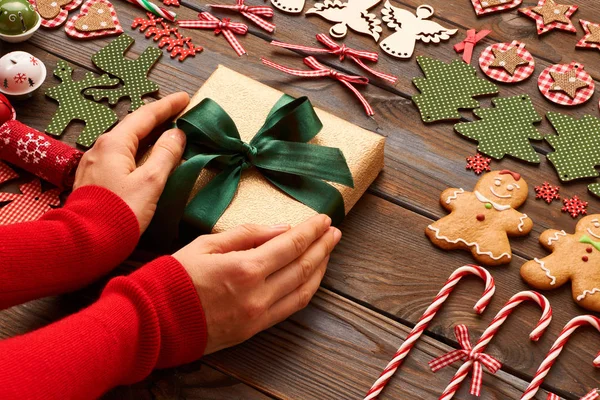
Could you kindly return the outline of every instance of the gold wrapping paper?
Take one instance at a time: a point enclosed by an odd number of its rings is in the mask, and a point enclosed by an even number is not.
[[[188,107],[183,113],[207,97],[213,99],[228,113],[235,123],[243,141],[249,142],[262,126],[271,108],[284,93],[220,65],[200,89],[192,98]],[[316,112],[323,124],[323,130],[309,143],[340,148],[345,156],[354,180],[354,189],[333,183],[343,196],[346,214],[353,207],[377,176],[383,167],[385,138],[316,108]],[[270,225],[284,223],[296,225],[316,214],[314,210],[295,200],[272,185],[255,169],[245,170],[236,194],[228,208],[213,228],[213,232],[221,232],[246,223]],[[192,197],[214,176],[214,172],[204,170],[199,177],[192,193]]]

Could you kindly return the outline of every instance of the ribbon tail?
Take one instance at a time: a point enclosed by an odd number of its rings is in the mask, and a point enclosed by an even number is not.
[[[361,103],[362,104],[365,111],[368,116],[371,117],[375,114],[371,106],[363,95],[350,83],[342,80],[337,80],[340,82],[350,89],[355,95]]]
[[[465,359],[465,350],[455,350],[451,352],[431,360],[428,364],[432,372],[436,372],[447,366],[448,366],[457,361]]]
[[[272,34],[275,30],[276,25],[255,14],[248,12],[241,12],[242,15],[253,22],[264,30]]]
[[[222,32],[224,36],[231,46],[239,56],[241,56],[245,54],[247,54],[245,50],[242,46],[233,32],[232,32],[228,29],[223,29]]]
[[[349,59],[350,58],[362,68],[364,69],[373,75],[374,75],[380,78],[388,81],[394,84],[396,83],[398,79],[396,76],[378,71],[377,71],[366,65],[363,61],[358,58],[354,56],[350,56]]]
[[[470,393],[475,396],[479,397],[481,389],[483,374],[482,366],[480,362],[476,361],[473,364],[472,376],[472,380],[470,389]]]

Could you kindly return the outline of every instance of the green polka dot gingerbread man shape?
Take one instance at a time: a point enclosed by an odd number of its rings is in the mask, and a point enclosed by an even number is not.
[[[446,250],[459,249],[469,250],[479,263],[487,265],[498,265],[510,262],[512,255],[508,236],[520,236],[527,235],[533,227],[533,221],[526,215],[515,210],[524,203],[528,194],[528,186],[518,173],[506,170],[489,172],[481,177],[472,192],[454,188],[447,189],[441,194],[440,202],[443,207],[450,211],[449,215],[442,218],[427,227],[426,234],[433,243],[439,247]]]

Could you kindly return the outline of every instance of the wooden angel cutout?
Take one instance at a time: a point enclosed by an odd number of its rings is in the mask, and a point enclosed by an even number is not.
[[[305,0],[271,0],[272,5],[281,11],[293,14],[297,14],[301,13],[304,8]]]
[[[448,29],[433,21],[428,20],[434,13],[433,7],[426,5],[422,5],[417,8],[415,14],[407,10],[391,6],[390,1],[386,1],[385,7],[382,11],[383,17],[383,21],[387,23],[388,27],[396,30],[396,33],[389,36],[380,43],[380,47],[391,56],[399,58],[410,58],[414,51],[416,41],[420,40],[425,43],[433,42],[438,43],[442,40],[447,40],[453,35],[457,33],[457,29]]]
[[[373,37],[376,43],[379,39],[382,31],[381,22],[376,15],[368,12],[368,10],[378,4],[382,0],[348,0],[345,4],[338,0],[326,0],[321,3],[316,3],[314,7],[308,10],[305,14],[315,14],[319,15],[325,19],[337,23],[337,24],[331,27],[329,32],[332,37],[338,39],[345,37],[349,28],[357,32],[367,34]]]

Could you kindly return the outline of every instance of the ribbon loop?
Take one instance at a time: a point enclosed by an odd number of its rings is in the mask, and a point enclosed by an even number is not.
[[[208,12],[202,12],[198,14],[199,20],[181,20],[177,22],[179,26],[185,28],[208,29],[213,29],[216,35],[222,33],[228,42],[239,56],[247,53],[239,42],[235,35],[236,34],[245,35],[249,29],[244,23],[233,22],[228,18],[224,18],[220,20]]]
[[[463,61],[470,65],[471,62],[475,44],[484,38],[493,31],[489,30],[482,30],[477,33],[475,29],[471,29],[467,31],[467,36],[463,41],[459,43],[454,46],[454,50],[458,53],[463,52]]]
[[[262,6],[249,6],[244,3],[244,0],[237,0],[236,5],[223,5],[215,4],[209,5],[211,8],[226,9],[239,12],[243,16],[249,19],[255,23],[260,27],[270,33],[275,32],[275,25],[261,17],[272,18],[274,14],[272,7]]]

